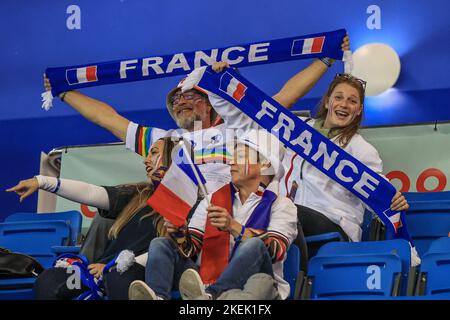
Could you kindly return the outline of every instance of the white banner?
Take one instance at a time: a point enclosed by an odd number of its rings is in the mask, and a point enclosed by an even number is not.
[[[380,155],[383,160],[384,168],[383,172],[397,189],[404,192],[450,191],[449,179],[450,175],[450,123],[435,125],[421,125],[375,128],[370,128],[361,130],[361,134],[379,151]]]
[[[146,175],[145,168],[142,157],[126,149],[123,144],[114,144],[112,145],[82,147],[70,147],[65,151],[62,152],[60,177],[62,178],[78,180],[92,184],[110,186],[126,183],[133,183],[146,181]],[[97,212],[96,208],[90,207],[73,202],[57,196],[56,211],[79,210],[83,215],[83,233],[86,233],[87,229],[90,225],[92,219]]]

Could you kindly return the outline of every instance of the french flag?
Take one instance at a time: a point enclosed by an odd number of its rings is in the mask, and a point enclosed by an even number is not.
[[[308,54],[321,53],[322,51],[325,39],[325,35],[321,37],[310,38],[302,39],[297,39],[293,41],[291,53],[292,56],[303,55]]]
[[[156,190],[151,197],[147,200],[147,204],[153,208],[157,212],[167,219],[176,226],[180,227],[184,225],[190,211],[196,202],[198,195],[199,183],[205,184],[206,182],[203,176],[197,167],[193,162],[190,155],[187,155],[184,148],[179,145],[171,164]]]
[[[395,230],[395,233],[397,233],[399,228],[402,227],[401,216],[402,213],[400,212],[388,212],[391,210],[387,210],[384,212],[387,217],[393,226]]]
[[[245,96],[245,92],[248,88],[235,78],[230,74],[230,73],[226,72],[221,76],[219,89],[223,92],[227,94],[235,100],[235,101],[240,102],[243,97]]]
[[[86,67],[70,69],[66,70],[66,78],[69,85],[79,84],[83,83],[92,82],[98,81],[97,74],[97,66],[90,66]]]

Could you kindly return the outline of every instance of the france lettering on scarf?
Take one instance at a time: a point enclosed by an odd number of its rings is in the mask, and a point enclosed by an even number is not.
[[[272,133],[285,145],[297,153],[319,170],[354,194],[373,210],[388,227],[395,231],[396,237],[404,238],[412,244],[411,239],[407,231],[404,219],[404,212],[394,212],[390,209],[391,201],[396,191],[393,185],[316,130],[305,123],[232,69],[228,68],[220,73],[216,73],[209,66],[203,74],[198,86],[223,98],[233,104],[262,127]],[[243,97],[238,102],[230,92],[222,90],[224,83],[230,83],[230,77],[234,78],[235,86],[243,86],[247,88]]]
[[[346,32],[345,28],[334,31],[281,39],[271,40],[211,49],[165,55],[156,55],[83,65],[52,68],[47,68],[45,72],[50,81],[52,88],[52,96],[54,97],[63,92],[80,88],[143,80],[187,74],[199,66],[211,65],[219,61],[225,61],[234,66],[238,67],[294,60],[327,57],[342,61],[343,55],[341,44]]]
[[[199,183],[206,184],[205,179],[198,168],[193,162],[190,155],[186,154],[185,149],[178,145],[175,149],[172,163],[156,190],[147,202],[153,209],[173,223],[175,225],[179,227],[183,226],[190,211],[196,202],[198,197]]]

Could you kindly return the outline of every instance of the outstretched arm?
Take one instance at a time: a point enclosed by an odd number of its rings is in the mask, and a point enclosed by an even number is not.
[[[128,125],[130,121],[119,114],[109,105],[105,103],[87,96],[77,91],[67,91],[59,95],[61,99],[77,111],[88,120],[104,128],[120,139],[120,140],[125,142]],[[44,86],[47,91],[51,90],[51,86],[48,79],[44,74]]]
[[[278,93],[273,96],[274,100],[275,100],[288,109],[292,107],[298,100],[309,92],[324,74],[325,74],[329,67],[327,64],[320,60],[315,60],[305,69],[301,71],[291,78],[282,88]],[[350,47],[348,35],[346,35],[341,45],[343,51],[348,51]],[[333,59],[328,59],[329,63],[333,63]]]
[[[15,186],[6,190],[8,192],[14,192],[20,196],[20,202],[32,194],[39,189],[49,191],[69,200],[95,207],[100,209],[109,210],[109,197],[105,188],[79,181],[66,179],[59,179],[54,177],[42,176],[37,176],[33,178],[21,181]]]

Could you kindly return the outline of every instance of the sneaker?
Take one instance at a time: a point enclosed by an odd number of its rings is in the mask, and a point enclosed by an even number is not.
[[[205,287],[202,281],[200,276],[196,270],[192,269],[187,269],[182,275],[180,279],[179,285],[179,289],[181,296],[183,300],[210,300],[212,296],[205,292]]]
[[[155,293],[145,282],[138,280],[131,282],[129,289],[129,300],[158,300],[158,298]]]

